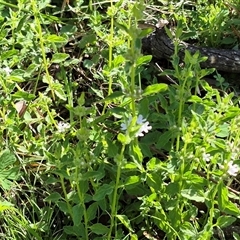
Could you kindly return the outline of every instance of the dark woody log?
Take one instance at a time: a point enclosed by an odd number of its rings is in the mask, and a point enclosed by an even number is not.
[[[198,50],[202,56],[209,57],[206,61],[201,63],[202,68],[214,68],[220,71],[232,73],[240,73],[240,51],[220,49],[201,47],[186,43],[187,42],[180,42],[182,48],[179,53],[179,56],[182,60],[184,57],[184,53],[185,49],[189,50],[193,54]],[[166,33],[164,28],[156,28],[156,30],[150,35],[142,40],[142,44],[143,52],[150,54],[154,57],[158,59],[166,59],[170,60],[172,55],[174,54],[174,46],[172,41]]]

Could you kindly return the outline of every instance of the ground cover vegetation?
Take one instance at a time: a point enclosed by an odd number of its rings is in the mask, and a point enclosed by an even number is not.
[[[191,54],[186,50],[183,61],[179,59],[180,39],[197,45],[238,50],[240,39],[240,0],[218,0],[166,1],[162,0],[134,1],[74,0],[70,1],[30,0],[0,0],[0,188],[0,239],[81,239],[85,240],[136,239],[202,240],[211,239],[240,239],[239,215],[240,217],[238,172],[240,167],[239,152],[240,140],[239,131],[240,113],[238,97],[240,76],[218,72],[213,69],[202,69],[200,63],[207,59],[198,53]],[[160,18],[171,22],[165,28],[174,43],[174,53],[170,62],[158,62],[158,69],[152,56],[142,53],[141,40],[153,31]],[[208,77],[214,79],[214,84],[209,85]],[[169,80],[163,84],[163,76]]]

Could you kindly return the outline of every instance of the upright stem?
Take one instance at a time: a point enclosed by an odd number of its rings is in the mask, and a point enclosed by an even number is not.
[[[112,239],[112,232],[113,228],[116,224],[117,207],[117,203],[118,189],[120,180],[122,164],[124,157],[125,145],[123,145],[121,151],[119,158],[117,160],[117,172],[115,186],[114,190],[113,195],[111,206],[111,220],[109,232],[108,237],[107,239],[110,240]]]
[[[112,13],[111,16],[110,30],[109,41],[109,59],[108,66],[109,64],[109,69],[111,69],[112,63],[112,58],[113,46],[113,42],[114,26],[114,17]],[[111,74],[110,73],[109,79],[108,94],[109,96],[112,92],[112,82],[113,82]],[[112,0],[110,2],[111,4],[111,8],[113,8],[113,4]]]

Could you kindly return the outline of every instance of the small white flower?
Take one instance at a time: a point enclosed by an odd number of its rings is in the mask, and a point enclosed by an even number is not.
[[[70,128],[70,124],[69,123],[65,123],[61,121],[60,123],[59,121],[57,128],[58,128],[58,132],[61,133],[65,132],[66,130]]]
[[[230,161],[228,164],[228,171],[227,171],[229,175],[233,176],[237,176],[239,169],[238,165],[237,164],[233,164],[233,161]]]
[[[152,126],[150,126],[148,121],[144,123],[140,128],[136,134],[137,137],[141,137],[144,136],[144,133],[148,133],[148,131],[152,129]]]
[[[203,160],[207,161],[205,162],[210,162],[211,158],[211,155],[206,153],[204,153],[203,156]]]
[[[146,118],[145,120],[141,114],[140,114],[137,119],[136,123],[137,125],[141,125],[139,129],[136,134],[136,137],[140,137],[144,136],[144,133],[148,133],[148,131],[152,129],[152,126],[150,126],[148,121],[146,121]],[[131,123],[132,119],[132,117],[130,117],[127,122],[128,123],[122,123],[121,126],[121,130],[123,130],[123,131],[127,130],[127,129]]]
[[[4,67],[6,68],[3,68],[3,70],[6,74],[8,77],[12,71],[13,70],[8,67]]]

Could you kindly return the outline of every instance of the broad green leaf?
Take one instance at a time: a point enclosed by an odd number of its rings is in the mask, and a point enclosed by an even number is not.
[[[33,100],[36,96],[33,94],[31,94],[27,92],[22,91],[18,91],[16,92],[12,95],[13,97],[14,98],[23,99],[27,101],[29,101]]]
[[[113,63],[113,67],[117,67],[122,64],[124,63],[125,59],[122,55],[120,55],[116,56],[113,60],[112,65]]]
[[[229,226],[236,221],[236,218],[231,216],[223,215],[224,216],[220,216],[217,220],[217,221],[216,225],[220,227],[220,228],[224,228],[228,226]]]
[[[52,76],[48,76],[45,74],[42,79],[43,83],[46,83],[50,85],[51,84],[55,81],[54,80]]]
[[[104,234],[108,233],[109,230],[108,227],[107,227],[104,225],[100,223],[96,223],[89,227],[93,233],[98,234]]]
[[[99,201],[105,198],[106,195],[110,195],[112,193],[113,189],[113,187],[111,185],[107,184],[103,184],[103,185],[99,187],[93,197],[94,202],[95,201]]]
[[[110,101],[111,100],[115,99],[124,95],[124,93],[120,91],[115,91],[115,92],[111,94],[104,99],[103,98],[100,102]]]
[[[128,219],[126,215],[116,215],[116,216],[120,221],[129,231],[134,232],[134,231],[131,226],[130,220]]]
[[[122,143],[124,145],[126,145],[130,143],[131,142],[131,138],[130,137],[125,135],[121,133],[120,132],[117,136],[118,141]]]
[[[98,204],[99,203],[95,202],[93,203],[88,207],[87,211],[88,221],[90,221],[94,219],[95,218],[96,218],[98,206]]]
[[[94,66],[94,62],[92,60],[86,59],[83,61],[83,64],[84,68],[90,69]]]
[[[69,213],[68,207],[66,203],[67,202],[59,201],[57,204],[60,210],[65,213]]]
[[[151,55],[144,55],[146,56],[142,56],[137,59],[137,63],[136,61],[137,66],[148,63],[151,61],[152,57]]]
[[[240,235],[234,232],[233,234],[234,240],[240,240]]]
[[[181,231],[180,235],[184,236],[183,237],[182,239],[187,236],[190,237],[187,239],[198,239],[198,233],[196,228],[194,227],[193,226],[190,222],[186,222],[186,220],[180,227],[180,233]]]
[[[152,190],[152,191],[156,192],[155,191],[157,192],[160,191],[163,187],[164,186],[162,180],[159,176],[159,173],[155,172],[156,173],[152,172],[151,175],[149,172],[147,175],[147,181],[146,179],[147,184]],[[174,193],[176,193],[175,190]]]
[[[13,184],[13,182],[7,179],[1,179],[2,177],[0,179],[0,184],[2,188],[6,190],[10,190]]]
[[[147,163],[147,169],[148,171],[152,171],[156,170],[159,166],[159,164],[160,160],[159,160],[154,157],[150,159]]]
[[[25,82],[25,80],[22,76],[18,75],[16,75],[10,74],[12,75],[8,78],[13,82],[19,82],[17,83]]]
[[[216,147],[213,145],[215,145],[223,150],[225,150],[226,146],[226,143],[224,139],[216,138],[216,139],[212,144],[213,147]]]
[[[48,36],[47,36],[46,40],[52,43],[67,43],[68,40],[66,38],[53,34]]]
[[[228,137],[229,135],[229,129],[230,131],[229,126],[229,124],[225,123],[225,124],[220,125],[217,130],[216,136],[222,138]]]
[[[110,157],[114,157],[118,154],[119,148],[117,144],[116,145],[116,141],[113,141],[109,139],[108,141],[107,139],[108,151],[108,156]]]
[[[60,198],[61,200],[61,195],[57,192],[53,192],[55,193],[51,193],[47,198],[46,196],[45,201],[50,202],[57,202]]]
[[[138,236],[135,234],[130,234],[130,240],[138,240]]]
[[[170,39],[173,39],[173,35],[171,31],[165,26],[164,25],[164,29],[167,35]],[[162,29],[161,31],[163,31]]]
[[[53,63],[60,63],[64,61],[68,58],[69,58],[69,54],[63,53],[55,53],[52,58],[51,61]]]
[[[133,147],[134,159],[137,159],[137,163],[142,163],[143,157],[143,155],[140,148],[138,144],[134,144]],[[141,168],[142,170],[142,167]]]
[[[22,18],[21,16],[20,22],[19,20],[18,25],[16,29],[16,32],[20,32],[23,26],[28,20],[27,19],[31,16],[27,14],[24,14]]]
[[[142,38],[150,34],[154,31],[154,28],[150,27],[148,28],[142,29],[139,35],[137,36],[140,38]]]
[[[132,186],[133,188],[136,184],[140,183],[140,177],[138,176],[131,176],[127,177],[124,183],[124,186],[128,188],[129,190]]]
[[[225,185],[224,185],[222,181],[218,185],[218,201],[219,209],[223,212],[227,214],[229,214],[233,215],[237,217],[240,215],[240,211],[238,207],[233,203],[229,200],[228,195],[228,190]]]
[[[81,236],[82,237],[78,239],[85,239],[84,234],[85,230],[83,225],[82,224],[78,226],[65,226],[63,227],[64,233],[65,233],[69,235]]]
[[[62,100],[66,101],[67,98],[64,90],[65,90],[63,85],[58,82],[54,82],[51,86],[58,98],[62,99]]]
[[[119,23],[115,21],[115,25],[120,29],[128,34],[130,34],[129,28],[128,27],[126,23]]]
[[[63,66],[65,67],[69,67],[70,65],[74,65],[72,66],[79,64],[80,62],[80,60],[78,59],[69,59],[65,61],[64,60]]]
[[[19,168],[20,167],[15,167],[11,166],[8,168],[3,170],[0,175],[0,179],[4,180],[2,179],[16,180],[18,176]]]
[[[147,89],[144,89],[143,94],[143,96],[147,96],[153,94],[154,94],[165,91],[168,89],[168,85],[163,83],[158,83],[160,84],[153,84],[145,88]]]
[[[95,180],[95,179],[99,181],[101,179],[105,176],[105,172],[103,169],[102,171],[98,170],[99,171],[89,171],[83,174],[81,177],[82,180],[90,180],[91,178]]]
[[[2,60],[7,60],[5,59],[11,58],[15,55],[19,55],[19,51],[14,49],[6,51],[2,51],[1,53],[0,58]]]
[[[78,27],[77,29],[76,25],[71,25],[73,24],[68,25],[67,22],[65,26],[64,24],[61,28],[60,33],[65,34],[72,36],[78,31]]]
[[[46,0],[42,1],[38,1],[38,11],[39,11],[47,7],[47,5],[48,7],[51,1],[52,0],[50,0]]]
[[[192,189],[184,189],[181,191],[181,195],[186,198],[190,200],[193,200],[197,202],[204,202],[205,200],[204,192],[202,190],[198,189],[190,188]]]
[[[124,170],[128,171],[137,170],[137,165],[135,163],[131,162],[130,163],[126,163],[124,166]]]
[[[160,134],[156,145],[157,149],[162,149],[170,140],[176,136],[178,132],[175,130],[170,130],[168,131],[163,132],[165,133]]]
[[[72,207],[73,220],[74,226],[80,226],[84,212],[84,208],[83,208],[82,204],[78,204]]]
[[[82,179],[78,181],[80,182],[77,184],[79,184],[79,188],[80,188],[82,193],[87,193],[87,192],[89,189],[89,181],[87,181]]]

